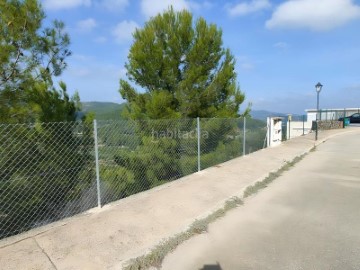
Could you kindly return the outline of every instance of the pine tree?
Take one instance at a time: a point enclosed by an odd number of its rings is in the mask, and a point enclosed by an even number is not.
[[[207,23],[204,19],[200,17],[194,24],[192,14],[187,11],[175,12],[173,8],[149,20],[142,29],[137,29],[134,34],[134,40],[129,53],[126,67],[129,81],[142,88],[144,92],[137,91],[128,81],[120,80],[120,92],[123,98],[128,101],[128,116],[133,119],[186,118],[234,117],[238,116],[239,106],[243,103],[245,96],[240,90],[236,79],[235,66],[235,60],[229,49],[223,48],[222,31],[216,25]]]
[[[110,176],[115,171],[117,177],[104,180],[117,197],[123,197],[158,185],[197,171],[197,148],[196,117],[207,118],[229,118],[238,116],[239,107],[243,102],[245,97],[238,85],[235,70],[235,60],[229,49],[223,47],[221,30],[215,24],[208,24],[202,17],[195,21],[188,11],[176,12],[172,9],[149,20],[142,29],[137,29],[134,34],[134,41],[130,49],[126,66],[128,80],[120,80],[120,94],[128,102],[127,117],[136,121],[123,124],[134,126],[133,140],[137,142],[135,147],[124,148],[114,155],[115,164],[111,167],[102,165],[103,174]],[[238,155],[240,147],[240,142],[225,136],[236,128],[235,121],[202,121],[202,130],[207,131],[210,135],[201,139],[201,153],[204,166],[208,167]],[[175,135],[177,131],[183,132],[184,137]]]
[[[70,41],[68,34],[64,32],[64,24],[59,21],[54,21],[52,27],[43,28],[42,25],[45,15],[38,0],[0,0],[0,115],[0,122],[4,123],[31,122],[38,120],[37,116],[41,116],[41,121],[50,121],[54,119],[46,119],[46,113],[41,114],[38,109],[44,106],[44,103],[48,103],[48,107],[55,106],[60,102],[60,99],[66,103],[66,95],[57,95],[57,91],[53,88],[53,77],[61,75],[62,71],[66,68],[66,58],[72,54],[68,48]],[[42,99],[40,104],[35,104],[38,98],[32,99],[40,91],[51,98],[48,100]],[[59,111],[57,116],[63,120],[69,119],[67,114],[63,115]],[[75,105],[67,102],[70,107]],[[60,89],[64,89],[64,84],[62,84]]]
[[[71,54],[68,48],[70,42],[69,37],[64,31],[64,24],[56,20],[52,27],[42,28],[42,23],[45,15],[38,0],[0,0],[0,238],[26,230],[34,226],[62,218],[71,212],[76,213],[83,210],[75,207],[66,211],[66,205],[76,203],[86,189],[90,187],[90,182],[93,178],[92,157],[90,153],[93,149],[91,128],[88,124],[79,122],[65,123],[46,123],[75,121],[80,102],[78,94],[71,97],[67,94],[66,84],[61,81],[58,90],[53,83],[53,77],[59,76],[66,67],[66,58]]]

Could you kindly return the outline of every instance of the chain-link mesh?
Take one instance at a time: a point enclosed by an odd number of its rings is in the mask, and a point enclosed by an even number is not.
[[[220,119],[216,118],[214,119],[200,119],[200,128],[201,132],[200,136],[201,146],[200,144],[201,154],[200,160],[201,166],[201,170],[229,160],[237,157],[243,154],[243,122],[239,119]]]
[[[196,119],[173,119],[169,120],[150,120],[132,121],[128,120],[110,121],[99,121],[93,126],[81,122],[63,123],[43,123],[28,125],[0,125],[0,239],[53,221],[76,214],[98,205],[98,195],[102,205],[157,186],[196,172],[199,168],[204,169],[254,151],[263,148],[266,131],[266,123],[258,120],[246,119],[246,132],[244,132],[244,119],[199,119],[200,131]],[[99,154],[96,161],[95,148]],[[198,147],[200,147],[200,161],[199,157]],[[97,145],[95,139],[97,133]],[[97,169],[99,176],[97,180]]]
[[[174,119],[170,120],[118,121],[102,121],[98,122],[99,163],[101,198],[102,204],[123,198],[131,195],[154,187],[192,173],[197,170],[197,145],[196,120],[190,119],[183,119],[179,120]]]
[[[94,176],[93,140],[91,127],[80,123],[42,123],[44,124],[18,125],[0,125],[0,238],[19,233],[34,227],[54,221],[78,213],[95,206],[96,191],[94,187]]]
[[[257,119],[247,118],[246,119],[246,129],[245,154],[249,154],[264,148],[266,147],[266,140],[267,126],[266,122]]]

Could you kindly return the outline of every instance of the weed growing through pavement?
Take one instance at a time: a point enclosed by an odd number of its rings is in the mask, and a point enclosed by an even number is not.
[[[202,219],[197,220],[184,232],[178,234],[164,241],[158,245],[149,253],[140,257],[134,259],[130,261],[129,265],[124,268],[126,270],[137,270],[146,269],[151,267],[160,268],[162,262],[166,255],[174,250],[179,245],[189,239],[193,236],[207,232],[209,224],[222,217],[229,211],[243,204],[243,202],[239,197],[234,197],[227,201],[226,201],[223,207],[210,214],[210,215]]]
[[[304,154],[295,158],[290,162],[286,162],[286,164],[281,167],[278,171],[269,173],[269,174],[264,180],[256,182],[255,184],[250,186],[245,189],[243,196],[243,198],[246,198],[252,195],[257,193],[260,190],[265,188],[272,182],[286,171],[287,171],[297,163],[303,159],[307,154],[307,153]],[[315,148],[313,148],[309,151],[315,151]]]

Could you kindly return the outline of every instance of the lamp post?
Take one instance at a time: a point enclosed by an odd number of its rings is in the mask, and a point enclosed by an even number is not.
[[[317,94],[317,106],[316,123],[316,131],[315,140],[319,139],[318,138],[318,121],[319,105],[319,95],[322,89],[323,85],[319,82],[315,85],[315,87]]]

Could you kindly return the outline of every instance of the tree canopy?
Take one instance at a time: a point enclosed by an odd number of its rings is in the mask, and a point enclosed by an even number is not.
[[[46,121],[75,120],[69,116],[69,110],[77,111],[70,108],[76,106],[76,102],[68,97],[65,83],[60,83],[60,90],[56,90],[53,85],[53,76],[59,76],[66,67],[66,58],[71,55],[69,48],[70,40],[68,34],[64,32],[64,24],[59,21],[54,21],[51,27],[42,27],[45,15],[38,0],[0,0],[0,118],[0,122],[26,122],[39,120]],[[51,107],[52,112],[48,114]]]
[[[128,101],[128,116],[133,119],[186,118],[201,117],[205,118],[216,117],[234,117],[238,116],[239,107],[243,102],[246,96],[240,91],[235,70],[235,60],[229,49],[223,48],[222,31],[216,25],[207,23],[202,17],[194,22],[192,14],[187,11],[176,12],[172,9],[169,10],[150,19],[142,29],[137,29],[134,34],[134,41],[130,49],[126,66],[129,81],[120,79],[120,92],[123,98]],[[141,87],[144,91],[137,91],[133,84]]]
[[[62,122],[75,121],[80,102],[78,94],[69,97],[65,83],[60,81],[58,90],[54,85],[53,79],[61,74],[66,67],[66,58],[71,54],[68,48],[70,43],[69,37],[64,31],[64,24],[56,20],[51,27],[42,27],[45,15],[38,0],[0,0],[0,191],[0,238],[27,230],[35,226],[59,219],[71,213],[78,213],[82,209],[81,200],[84,190],[90,190],[93,177],[93,141],[92,126],[86,122]],[[67,205],[78,205],[68,210]]]

